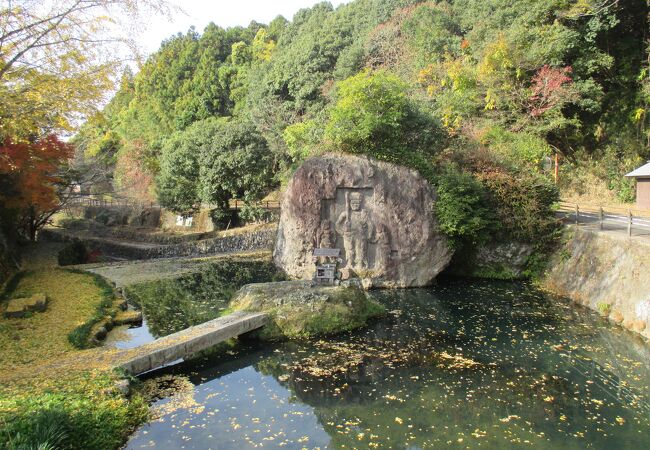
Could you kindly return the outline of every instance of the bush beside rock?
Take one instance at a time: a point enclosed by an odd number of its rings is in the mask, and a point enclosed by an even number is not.
[[[89,253],[84,243],[78,239],[73,239],[72,241],[59,251],[57,255],[58,263],[61,266],[83,264],[87,262],[89,258]]]

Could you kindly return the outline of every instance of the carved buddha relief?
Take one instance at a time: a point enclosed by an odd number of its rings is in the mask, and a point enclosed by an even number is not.
[[[439,233],[436,219],[430,204],[435,200],[435,191],[413,171],[390,164],[348,155],[324,155],[307,160],[292,179],[283,198],[280,227],[273,260],[291,276],[307,278],[313,275],[312,248],[338,248],[342,259],[341,269],[366,280],[372,279],[373,286],[417,286],[426,284],[449,263],[451,256],[445,237]]]

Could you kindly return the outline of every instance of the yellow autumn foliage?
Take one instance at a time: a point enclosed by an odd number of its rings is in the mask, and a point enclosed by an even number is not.
[[[148,407],[142,396],[136,393],[127,399],[117,388],[116,383],[123,375],[112,369],[111,349],[78,350],[68,341],[68,334],[97,314],[98,305],[107,299],[107,293],[91,274],[69,271],[56,267],[56,245],[40,244],[28,249],[23,259],[28,270],[9,293],[10,297],[20,297],[39,292],[45,294],[49,301],[46,311],[33,313],[27,317],[10,319],[0,316],[0,438],[0,448],[5,439],[15,439],[18,435],[29,436],[38,427],[44,413],[55,411],[58,429],[67,430],[65,448],[70,448],[74,441],[74,448],[119,448],[133,428],[148,418]]]
[[[49,301],[46,312],[34,313],[29,317],[19,319],[0,317],[0,359],[3,363],[0,367],[0,379],[22,366],[33,364],[65,355],[77,351],[68,340],[67,335],[77,327],[92,317],[102,299],[102,293],[90,275],[70,272],[62,269],[52,268],[27,273],[20,281],[12,297],[30,296],[35,293],[45,293]]]

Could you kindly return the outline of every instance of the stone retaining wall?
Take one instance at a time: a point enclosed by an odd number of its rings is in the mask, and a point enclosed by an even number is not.
[[[443,273],[447,275],[465,277],[512,280],[526,278],[525,269],[533,250],[532,245],[518,242],[512,242],[498,243],[493,242],[481,245],[477,248],[458,252],[454,255],[450,264]]]
[[[103,238],[79,237],[74,234],[58,230],[48,229],[41,231],[39,238],[46,240],[58,242],[69,242],[75,239],[79,239],[90,249],[99,251],[104,255],[120,258],[131,259],[148,259],[174,257],[208,255],[212,254],[264,250],[272,250],[277,233],[277,227],[267,227],[249,233],[245,233],[181,243],[172,245],[156,245],[137,242],[122,241]]]
[[[552,292],[569,298],[606,316],[612,321],[638,333],[646,338],[650,338],[650,239],[641,237],[631,238],[621,234],[595,231],[572,227],[566,231],[564,244],[552,259],[550,268],[543,281],[543,287]]]

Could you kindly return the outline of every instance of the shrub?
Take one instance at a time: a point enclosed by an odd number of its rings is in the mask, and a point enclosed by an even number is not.
[[[494,224],[492,214],[487,205],[487,197],[484,187],[470,174],[462,172],[452,167],[447,167],[436,179],[438,194],[438,199],[435,206],[440,228],[451,240],[451,246],[457,248],[466,243],[476,244],[485,241]]]
[[[611,304],[609,304],[604,302],[600,302],[597,304],[597,308],[599,312],[603,315],[608,315],[611,309]]]
[[[494,212],[498,221],[498,235],[502,238],[513,238],[522,242],[535,243],[547,240],[553,236],[559,225],[558,221],[555,217],[553,207],[559,200],[559,192],[556,186],[539,176],[513,174],[501,169],[495,169],[475,174],[487,190],[490,207]]]
[[[103,209],[96,213],[95,220],[96,221],[104,225],[107,225],[110,219],[110,215],[108,211]]]
[[[481,138],[482,143],[489,146],[492,150],[502,155],[517,165],[522,166],[526,166],[530,169],[537,170],[541,169],[543,163],[546,157],[550,157],[553,153],[553,150],[545,140],[532,134],[523,132],[510,132],[496,125],[488,130]]]
[[[403,146],[402,131],[402,124],[407,115],[408,101],[406,94],[406,85],[398,78],[385,72],[379,72],[373,73],[365,71],[338,83],[338,99],[330,114],[329,122],[326,127],[326,137],[332,141],[334,145],[345,151],[353,153],[364,153],[378,149],[383,150],[397,148]]]
[[[407,85],[396,76],[383,71],[372,72],[364,71],[337,84],[337,101],[330,111],[329,118],[325,126],[325,141],[335,150],[368,155],[377,159],[407,165],[403,160],[418,155],[431,154],[443,145],[447,137],[439,123],[434,120],[425,102],[419,103],[408,95]]]
[[[81,240],[75,239],[59,251],[57,255],[58,263],[61,266],[83,264],[87,262],[89,257],[89,252]]]
[[[322,139],[322,128],[314,119],[289,125],[283,132],[283,139],[287,146],[288,154],[293,162],[297,162],[302,161],[312,154],[314,148],[319,144]]]
[[[239,218],[245,222],[261,222],[267,220],[269,215],[267,211],[263,208],[259,206],[245,203],[239,213]]]

